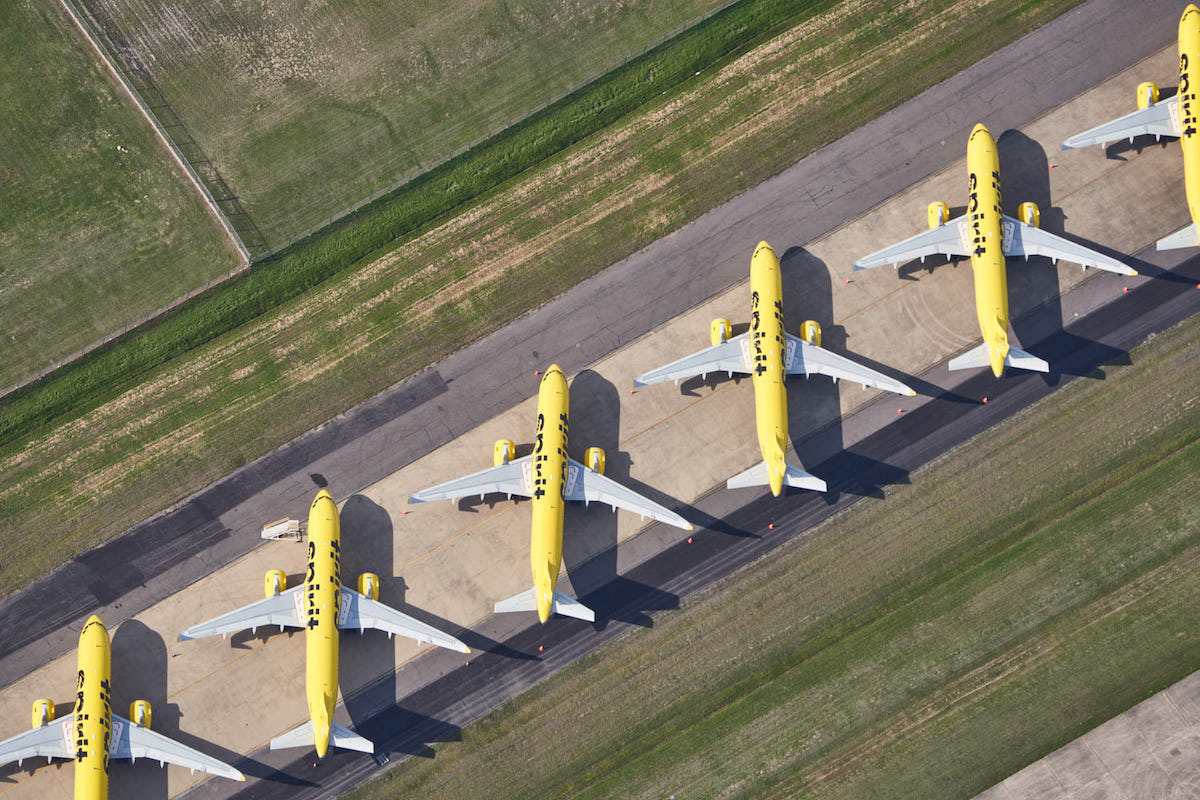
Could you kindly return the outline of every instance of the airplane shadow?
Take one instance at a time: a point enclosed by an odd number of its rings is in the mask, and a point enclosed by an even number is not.
[[[152,707],[151,729],[183,744],[234,766],[248,776],[295,786],[313,786],[308,782],[294,778],[256,760],[189,733],[180,726],[185,715],[179,704],[167,702],[167,671],[171,656],[161,635],[135,618],[121,623],[112,637],[112,663],[113,713],[128,717],[130,704],[137,699],[149,701]],[[144,798],[168,798],[168,772],[150,757],[135,763],[124,761],[112,761],[111,777],[121,796]],[[207,713],[225,713],[218,710]]]
[[[650,628],[654,622],[647,612],[678,608],[679,598],[675,595],[618,575],[617,563],[618,514],[602,504],[567,503],[564,520],[563,561],[568,575],[581,601],[596,612],[596,627],[602,630],[611,619]],[[630,472],[633,463],[628,453],[620,450],[620,391],[596,371],[584,370],[572,380],[569,449],[581,462],[584,449],[594,446],[602,448],[606,455],[605,475],[696,522],[679,501],[631,479]]]
[[[908,472],[868,457],[846,452],[840,401],[840,392],[859,390],[854,384],[838,383],[823,375],[810,378],[796,377],[788,380],[788,425],[793,447],[802,464],[821,464],[819,477],[826,480],[828,487],[822,498],[829,504],[836,503],[842,493],[882,498],[884,485],[908,482]],[[906,383],[921,393],[932,396],[955,395],[854,353],[847,347],[848,337],[844,327],[831,323],[834,316],[830,270],[825,263],[801,246],[786,248],[781,259],[785,329],[796,336],[806,318],[818,321],[822,330],[822,346]],[[806,490],[788,489],[789,493]]]
[[[364,687],[350,694],[343,693],[344,706],[355,731],[375,743],[377,754],[398,753],[432,758],[434,752],[428,743],[460,740],[459,727],[406,711],[400,707],[401,690],[392,639],[384,631],[368,630],[359,635],[349,631],[342,632],[339,669],[340,685]],[[461,626],[419,612],[405,604],[406,585],[403,578],[394,574],[394,531],[391,514],[364,495],[352,495],[340,511],[341,547],[341,572],[343,584],[356,590],[360,573],[370,572],[379,576],[381,602],[457,636]],[[408,727],[419,723],[417,731]]]
[[[1007,271],[1011,326],[1017,340],[1033,346],[1024,348],[1035,354],[1044,356],[1050,365],[1050,372],[1041,375],[1047,385],[1057,385],[1064,374],[1096,379],[1103,377],[1103,370],[1090,369],[1080,373],[1063,368],[1063,358],[1049,358],[1050,353],[1039,344],[1053,335],[1055,353],[1071,352],[1084,347],[1104,346],[1081,339],[1065,331],[1058,272],[1051,260],[1044,257],[1031,257],[1026,264],[1019,259],[1009,259]],[[1041,227],[1049,232],[1124,261],[1134,261],[1127,255],[1069,233],[1065,230],[1067,219],[1061,208],[1052,206],[1048,158],[1041,144],[1017,130],[1006,130],[997,140],[1002,185],[1006,199],[1004,213],[1016,217],[1021,202],[1032,201],[1041,209]],[[1127,352],[1108,347],[1100,361],[1112,364],[1129,363]]]

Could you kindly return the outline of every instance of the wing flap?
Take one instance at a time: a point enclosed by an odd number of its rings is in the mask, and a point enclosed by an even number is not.
[[[600,502],[635,513],[686,530],[691,530],[693,526],[676,513],[609,478],[586,467],[573,459],[568,459],[569,469],[576,471],[576,480],[567,482],[571,485],[565,499],[572,501]]]
[[[851,359],[810,343],[796,336],[786,334],[787,340],[795,345],[794,355],[787,367],[787,374],[792,375],[806,375],[819,374],[853,381],[868,387],[884,389],[898,394],[914,396],[916,392],[906,385],[882,373],[857,363]]]
[[[935,228],[928,229],[909,238],[859,259],[854,264],[854,270],[870,269],[887,264],[897,265],[901,263],[934,255],[955,256],[966,256],[970,254],[965,233],[966,216],[962,215]]]
[[[341,608],[338,620],[338,628],[345,630],[363,630],[368,628],[385,631],[390,635],[404,636],[423,643],[429,643],[468,654],[471,650],[458,639],[414,618],[349,588],[343,586],[341,590]]]
[[[635,386],[643,386],[672,380],[676,381],[694,376],[720,372],[746,374],[750,371],[743,353],[742,342],[748,340],[748,334],[741,334],[717,345],[702,350],[659,368],[638,376],[634,381]]]
[[[250,604],[189,628],[179,634],[179,640],[184,641],[216,635],[226,635],[233,632],[271,625],[298,628],[304,625],[300,611],[300,594],[303,589],[303,585],[284,591],[277,595]]]
[[[1115,259],[1079,244],[1008,216],[1004,216],[1004,255],[1012,257],[1044,256],[1056,260],[1064,260],[1124,275],[1138,275],[1137,271]]]
[[[1097,144],[1103,147],[1109,142],[1125,139],[1132,139],[1140,135],[1170,136],[1175,137],[1181,134],[1178,117],[1178,98],[1174,97],[1136,111],[1071,137],[1062,142],[1062,150],[1074,149]]]
[[[416,503],[498,493],[502,493],[511,496],[531,497],[524,475],[525,464],[532,463],[531,457],[527,456],[499,466],[492,467],[418,492],[410,496],[409,503]]]
[[[241,772],[228,764],[204,754],[164,735],[134,724],[119,715],[112,714],[113,731],[110,748],[110,758],[127,759],[147,758],[235,780],[245,781]]]
[[[28,758],[40,757],[66,759],[72,759],[76,756],[73,748],[74,730],[74,714],[69,714],[40,727],[20,733],[0,743],[0,764],[15,762],[19,763]]]

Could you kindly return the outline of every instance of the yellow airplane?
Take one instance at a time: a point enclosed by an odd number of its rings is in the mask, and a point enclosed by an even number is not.
[[[104,800],[108,795],[110,759],[148,758],[240,781],[244,780],[242,773],[233,767],[150,729],[152,709],[149,702],[140,699],[131,704],[129,721],[111,711],[111,647],[108,632],[99,617],[92,615],[85,624],[79,638],[76,700],[73,713],[56,719],[54,702],[44,699],[34,701],[32,715],[32,729],[0,743],[0,764],[37,757],[75,760],[74,800]]]
[[[532,498],[531,564],[534,587],[495,604],[496,613],[536,611],[542,624],[554,613],[594,622],[594,611],[555,589],[562,563],[563,515],[566,501],[600,502],[688,530],[693,527],[677,514],[604,476],[605,454],[599,447],[588,448],[585,457],[586,466],[567,457],[569,402],[568,386],[561,368],[552,364],[544,375],[539,388],[535,445],[531,455],[514,460],[515,444],[509,440],[496,441],[493,453],[494,467],[412,494],[411,503],[497,493]]]
[[[826,482],[786,462],[785,453],[789,442],[786,388],[786,376],[821,374],[850,380],[910,396],[916,393],[904,384],[821,347],[821,329],[816,321],[803,322],[801,338],[786,333],[783,325],[781,269],[778,257],[768,243],[762,240],[755,248],[750,266],[751,302],[751,330],[733,338],[729,319],[714,319],[710,327],[710,347],[635,378],[635,385],[641,386],[716,372],[751,374],[754,390],[757,434],[763,461],[727,481],[727,488],[769,485],[774,496],[780,495],[784,486],[825,492]]]
[[[977,317],[984,343],[949,362],[950,370],[989,367],[998,378],[1006,366],[1048,373],[1048,363],[1008,343],[1009,317],[1005,258],[1012,256],[1045,256],[1056,262],[1061,259],[1126,275],[1137,275],[1136,271],[1116,260],[1039,228],[1040,213],[1036,203],[1021,203],[1018,220],[1002,214],[998,156],[995,140],[986,126],[977,123],[970,135],[967,148],[968,202],[966,214],[951,220],[947,204],[939,202],[929,204],[927,216],[930,229],[854,262],[854,270],[873,268],[887,263],[896,264],[931,255],[970,256],[974,276]]]
[[[1190,84],[1190,64],[1200,64],[1200,8],[1190,3],[1181,16],[1178,32],[1178,47],[1180,67],[1180,79],[1177,96],[1159,102],[1159,88],[1152,82],[1141,83],[1137,88],[1137,111],[1066,139],[1061,148],[1067,150],[1098,144],[1103,148],[1108,142],[1145,135],[1180,137],[1183,157],[1186,196],[1192,222],[1184,228],[1158,241],[1157,249],[1162,250],[1200,246],[1200,143],[1197,127],[1200,110],[1197,106],[1197,89]]]
[[[183,631],[178,638],[182,641],[269,625],[306,629],[306,695],[310,719],[301,726],[270,741],[271,749],[314,745],[318,756],[323,758],[329,745],[369,753],[374,752],[373,743],[331,720],[338,697],[339,630],[373,628],[466,653],[470,649],[455,638],[377,601],[381,582],[376,574],[364,573],[358,579],[358,592],[340,583],[340,527],[337,507],[329,491],[321,490],[311,504],[308,523],[308,559],[305,580],[301,585],[288,590],[284,571],[272,570],[265,574],[266,598]]]

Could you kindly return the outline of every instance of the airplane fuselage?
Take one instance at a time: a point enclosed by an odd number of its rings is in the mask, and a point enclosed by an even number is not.
[[[108,795],[109,750],[112,736],[111,687],[111,649],[109,635],[101,620],[93,615],[85,624],[79,639],[77,667],[77,690],[73,725],[75,754],[74,797],[78,800],[104,800]]]
[[[1003,248],[1003,215],[1001,201],[998,153],[995,141],[986,126],[977,124],[968,140],[967,165],[968,169],[967,240],[970,246],[978,323],[984,340],[987,344],[991,369],[997,377],[1002,375],[1009,346],[1007,335],[1009,320],[1005,255]]]
[[[1179,126],[1181,131],[1181,146],[1183,155],[1186,196],[1192,221],[1200,224],[1200,102],[1197,98],[1197,86],[1193,84],[1200,79],[1200,8],[1193,4],[1189,4],[1181,17],[1178,34],[1178,44],[1180,67],[1180,77],[1178,91]],[[1194,66],[1199,72],[1193,73]]]
[[[754,389],[757,435],[762,455],[768,470],[768,480],[772,493],[777,496],[781,493],[786,469],[784,460],[788,441],[788,425],[785,360],[786,348],[782,309],[782,287],[780,263],[773,249],[765,241],[759,243],[754,252],[751,264],[751,298],[752,306],[750,334],[752,381]]]
[[[303,617],[306,621],[306,697],[314,732],[314,740],[317,756],[324,757],[328,747],[332,717],[337,700],[338,690],[339,634],[338,624],[341,596],[340,569],[340,532],[338,510],[331,495],[323,489],[311,504],[308,525],[308,559],[303,598]]]
[[[558,365],[551,365],[543,376],[539,389],[537,412],[537,429],[532,461],[532,491],[531,562],[539,621],[546,622],[552,612],[554,592],[561,565],[566,482],[568,467],[567,445],[568,435],[569,396],[566,378]]]

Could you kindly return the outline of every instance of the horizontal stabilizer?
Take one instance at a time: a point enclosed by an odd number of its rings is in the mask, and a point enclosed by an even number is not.
[[[308,720],[296,728],[271,740],[270,750],[311,746],[315,744],[315,739],[312,721]]]
[[[270,749],[285,749],[299,747],[309,747],[315,744],[313,724],[311,719],[296,728],[271,740]],[[373,743],[336,723],[331,723],[330,736],[330,744],[338,748],[368,753],[374,753],[374,747]]]
[[[500,601],[495,604],[494,609],[494,613],[507,613],[531,611],[536,611],[536,592],[534,588],[530,588],[511,597]]]
[[[331,726],[330,743],[339,748],[373,754],[375,750],[373,743],[365,738],[334,722]]]
[[[594,611],[572,598],[556,590],[554,596],[554,601],[552,609],[554,613],[591,622],[595,622],[595,615]]]
[[[948,369],[952,371],[967,369],[980,368],[990,366],[990,353],[986,342],[957,357],[950,360],[948,364]]]
[[[949,361],[948,369],[952,371],[957,370],[991,367],[990,355],[987,343],[984,343]],[[1046,361],[1016,347],[1010,345],[1008,353],[1005,359],[1005,366],[1015,368],[1041,372],[1049,372],[1049,367]]]
[[[1011,346],[1005,360],[1005,365],[1009,367],[1041,372],[1049,372],[1049,367],[1046,361],[1018,348]]]
[[[768,467],[764,461],[731,478],[727,482],[727,488],[732,489],[769,485],[769,479]],[[826,482],[797,467],[787,464],[783,484],[790,487],[823,492],[827,490]]]
[[[577,601],[561,592],[555,590],[552,608],[553,613],[591,622],[595,622],[595,615],[593,611]],[[495,613],[527,612],[537,610],[537,602],[536,591],[533,587],[511,597],[496,603],[494,607]]]
[[[1166,250],[1200,246],[1200,230],[1195,222],[1184,228],[1157,241],[1157,250]]]

